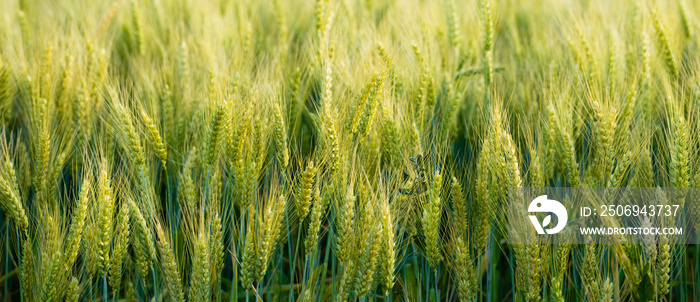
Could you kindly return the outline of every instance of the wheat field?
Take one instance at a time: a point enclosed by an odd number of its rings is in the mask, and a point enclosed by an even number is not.
[[[647,238],[643,245],[602,242],[512,244],[513,229],[506,216],[514,188],[682,188],[673,198],[681,202],[689,226],[700,226],[700,195],[690,188],[700,187],[700,45],[696,0],[229,0],[205,1],[179,0],[0,0],[0,295],[4,301],[578,301],[699,301],[700,293],[700,250],[698,244],[674,244],[663,236]]]

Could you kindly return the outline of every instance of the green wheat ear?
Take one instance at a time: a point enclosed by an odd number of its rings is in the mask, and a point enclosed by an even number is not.
[[[240,281],[243,288],[247,289],[251,287],[254,281],[255,272],[256,268],[256,263],[258,251],[258,244],[255,238],[255,234],[252,227],[248,227],[244,245],[243,252],[240,264],[240,275],[241,273]]]
[[[289,152],[287,138],[287,128],[279,105],[275,104],[273,109],[274,119],[274,139],[276,147],[276,154],[278,162],[281,168],[286,168],[289,163]]]
[[[56,251],[50,261],[50,266],[48,271],[44,272],[45,278],[41,292],[40,297],[40,301],[50,301],[58,299],[57,282],[62,282],[55,279],[59,278],[59,272],[61,265],[62,255],[60,251]]]
[[[380,281],[386,295],[393,290],[395,279],[395,275],[397,251],[396,252],[397,245],[395,235],[395,230],[396,226],[393,220],[390,205],[386,202],[382,202],[380,213],[381,217],[381,233],[380,254],[379,267],[380,265],[379,275]]]
[[[29,300],[33,297],[32,293],[33,293],[35,286],[35,281],[34,277],[35,269],[35,259],[34,254],[32,250],[32,246],[31,241],[27,236],[22,243],[23,248],[21,260],[21,265],[22,269],[20,273],[20,287],[22,291],[25,295],[25,298]]]
[[[685,202],[685,198],[687,193],[687,189],[690,185],[689,162],[688,130],[686,122],[682,116],[675,119],[673,126],[673,143],[671,147],[671,160],[669,173],[671,186],[675,188],[674,193],[676,201],[680,206],[682,208]]]
[[[98,186],[99,194],[98,201],[99,215],[98,222],[99,234],[97,238],[98,258],[98,273],[101,275],[107,275],[109,268],[109,260],[112,237],[113,237],[113,227],[112,223],[114,212],[114,200],[111,182],[111,177],[106,168],[102,168]]]
[[[131,3],[132,17],[132,26],[134,27],[135,39],[136,50],[138,55],[143,55],[145,51],[145,39],[143,30],[144,28],[140,9],[137,0],[131,0],[130,5]]]
[[[421,225],[425,234],[426,246],[426,254],[430,265],[433,270],[436,270],[441,258],[439,232],[440,222],[440,218],[442,210],[442,200],[441,196],[442,186],[442,177],[440,172],[435,172],[431,185],[427,202],[424,207],[423,218]]]
[[[141,142],[140,138],[134,126],[131,114],[123,105],[117,103],[116,108],[117,121],[122,132],[125,138],[126,148],[129,153],[130,159],[135,165],[138,172],[142,173],[146,172],[144,151]],[[112,91],[111,94],[112,99],[116,101],[119,97],[116,92]]]
[[[208,137],[206,141],[205,156],[205,163],[209,166],[213,165],[214,161],[217,160],[220,143],[223,137],[223,133],[225,126],[225,122],[227,118],[227,114],[224,105],[219,105],[216,110],[215,114],[210,123]]]
[[[300,225],[308,215],[312,204],[312,195],[314,191],[315,182],[317,171],[315,165],[313,161],[309,161],[309,162],[301,177],[302,177],[300,181],[296,199],[295,198],[296,212],[297,215]]]
[[[312,257],[317,248],[319,237],[319,231],[320,231],[322,215],[323,215],[325,211],[326,203],[321,199],[318,185],[314,192],[314,200],[311,211],[309,217],[309,222],[305,240],[304,244],[306,256],[308,257]]]
[[[467,201],[463,194],[462,186],[456,177],[452,177],[452,182],[451,189],[453,210],[454,228],[457,233],[461,235],[467,230],[467,218],[468,216]]]
[[[166,236],[160,224],[158,222],[155,226],[156,231],[158,248],[160,252],[161,262],[165,280],[165,285],[172,294],[171,298],[175,301],[184,301],[184,294],[182,286],[182,281],[177,260],[168,238]]]
[[[340,262],[345,262],[350,260],[352,249],[352,244],[354,241],[353,219],[355,215],[355,203],[356,199],[352,191],[352,186],[349,186],[347,194],[342,198],[336,199],[335,209],[337,214],[334,222],[335,224],[335,235],[337,239],[335,242],[335,255]]]
[[[210,276],[209,267],[210,269],[209,241],[208,243],[209,236],[200,233],[196,241],[194,248],[192,261],[193,261],[189,290],[188,291],[188,301],[203,302],[209,300]]]
[[[130,234],[129,225],[130,227],[129,220],[130,216],[129,211],[129,205],[125,203],[122,203],[119,210],[115,232],[115,240],[111,258],[109,277],[110,285],[114,288],[121,288],[122,276],[122,267],[123,261],[128,249]]]
[[[4,126],[9,122],[12,115],[13,105],[13,101],[12,97],[14,93],[14,88],[13,82],[11,76],[12,71],[7,65],[4,61],[4,57],[0,56],[0,120]]]
[[[457,289],[458,296],[463,300],[469,300],[473,299],[477,287],[476,280],[476,273],[475,273],[468,247],[465,244],[461,237],[458,237],[455,243],[455,248],[454,252],[455,256],[455,268],[458,286]]]
[[[68,237],[66,241],[66,266],[71,267],[76,259],[82,242],[84,238],[83,233],[86,219],[88,212],[88,207],[91,200],[92,180],[90,176],[86,174],[80,188],[80,194],[75,207],[69,230]]]
[[[154,121],[149,117],[145,111],[141,111],[141,114],[150,137],[150,141],[154,148],[157,156],[161,161],[165,168],[167,161],[167,149],[164,141]]]
[[[664,62],[668,71],[670,75],[674,78],[678,76],[678,69],[675,56],[672,51],[670,43],[665,29],[661,19],[656,10],[652,9],[651,11],[652,15],[653,25],[656,32],[659,46],[661,48],[660,52],[662,53],[664,58]]]
[[[130,208],[133,229],[132,236],[132,242],[134,253],[136,257],[136,262],[139,273],[143,277],[149,276],[149,270],[156,259],[155,244],[152,235],[152,231],[139,207],[131,198],[127,198],[127,201]]]
[[[27,232],[29,227],[29,221],[20,197],[19,187],[16,176],[15,170],[11,160],[5,159],[4,165],[7,172],[5,175],[0,175],[0,206],[6,215],[12,220],[15,225],[25,232]]]
[[[210,249],[209,254],[211,266],[211,275],[210,279],[212,284],[215,284],[219,279],[224,268],[225,252],[224,248],[223,233],[224,232],[221,219],[218,213],[215,213],[213,218],[211,218],[210,227],[211,231],[210,240]]]
[[[80,285],[78,279],[75,277],[71,277],[71,280],[69,284],[68,290],[66,293],[66,301],[71,302],[78,302],[80,298]]]
[[[332,174],[338,171],[339,169],[341,159],[340,140],[337,133],[335,116],[330,110],[326,110],[323,123],[323,127],[325,134],[325,141],[324,143],[327,154],[328,165],[329,167],[329,172]]]

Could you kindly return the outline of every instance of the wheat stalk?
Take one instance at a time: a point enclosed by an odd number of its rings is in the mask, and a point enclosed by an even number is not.
[[[156,260],[156,253],[151,231],[141,211],[136,203],[132,199],[128,198],[127,201],[129,205],[133,221],[132,225],[133,229],[132,236],[132,244],[133,246],[139,273],[141,274],[142,278],[146,278],[152,263]]]
[[[684,205],[687,189],[690,185],[689,159],[688,142],[688,130],[684,117],[680,117],[675,120],[673,127],[673,143],[671,153],[671,160],[669,170],[671,187],[677,188],[672,192],[674,193],[675,201],[682,209]]]
[[[302,223],[308,215],[312,204],[312,195],[314,190],[316,175],[316,168],[313,161],[309,161],[308,164],[301,177],[302,177],[300,181],[295,204],[296,208],[296,213],[300,223]]]
[[[381,239],[379,260],[380,266],[379,274],[381,285],[383,286],[385,294],[387,297],[393,289],[395,279],[396,251],[395,226],[391,212],[390,206],[387,201],[382,203],[380,212],[381,218]]]
[[[352,249],[352,242],[354,242],[353,235],[353,224],[355,200],[352,190],[352,186],[349,186],[348,191],[343,198],[337,199],[337,203],[335,205],[336,216],[335,217],[335,232],[334,234],[337,239],[335,242],[335,256],[341,263],[350,260]]]
[[[3,125],[7,125],[12,115],[13,103],[12,97],[14,93],[14,88],[15,88],[13,84],[11,70],[4,61],[4,60],[0,55],[0,112],[1,116],[0,117]]]
[[[370,98],[370,94],[374,83],[374,78],[364,84],[359,94],[356,95],[353,105],[349,110],[349,114],[345,127],[351,135],[356,133],[359,129],[362,119],[365,107]]]
[[[41,273],[45,276],[42,288],[39,301],[49,301],[58,300],[57,283],[62,281],[56,280],[59,276],[59,271],[61,266],[62,256],[61,251],[56,251],[51,259],[49,269]]]
[[[255,234],[251,225],[254,224],[249,222],[249,226],[247,229],[242,258],[240,262],[240,278],[241,286],[247,289],[251,287],[254,281],[254,276],[256,276],[257,262],[258,248],[259,250],[258,244],[256,239],[255,241]],[[253,221],[252,219],[249,221]]]
[[[678,76],[678,69],[675,57],[673,53],[665,30],[657,11],[653,8],[651,11],[654,29],[656,30],[659,46],[664,58],[664,62],[669,73],[674,78]]]
[[[659,296],[665,296],[669,293],[670,289],[670,283],[671,255],[671,247],[668,243],[669,241],[666,236],[660,235],[658,238],[658,248],[657,261],[654,267],[654,272],[657,291]]]
[[[213,217],[210,222],[210,227],[211,231],[209,244],[210,250],[208,253],[211,265],[211,275],[210,279],[213,284],[219,281],[219,279],[224,268],[224,258],[225,254],[223,238],[223,228],[221,218],[218,213],[214,213]]]
[[[336,130],[336,120],[334,114],[329,110],[331,109],[326,109],[324,118],[323,123],[323,128],[325,135],[324,141],[325,145],[326,157],[328,161],[329,171],[332,174],[339,170],[341,158],[340,141],[338,134]]]
[[[189,288],[188,293],[188,301],[199,302],[208,301],[209,299],[210,278],[211,274],[209,270],[210,264],[208,236],[202,233],[200,233],[195,243],[192,258],[193,263]]]
[[[440,240],[439,236],[440,218],[442,214],[442,200],[441,202],[442,177],[440,173],[436,172],[433,177],[427,202],[424,206],[424,209],[421,224],[425,237],[426,251],[426,256],[431,267],[436,270],[441,258],[440,251]]]
[[[78,279],[75,277],[71,277],[71,280],[69,284],[68,290],[66,293],[66,298],[65,298],[67,302],[78,302],[80,298],[80,285]]]
[[[274,139],[276,147],[276,152],[277,160],[281,168],[286,168],[289,163],[289,153],[287,139],[287,128],[284,121],[280,107],[278,104],[275,104],[273,109],[274,119]]]
[[[122,203],[119,210],[117,224],[115,232],[115,240],[111,258],[110,273],[109,277],[110,285],[117,290],[121,288],[122,274],[122,264],[128,248],[130,235],[129,226],[129,204]]]
[[[180,184],[179,188],[180,192],[178,192],[179,200],[184,200],[186,205],[187,213],[193,218],[198,208],[199,202],[198,193],[195,184],[192,173],[198,153],[196,148],[193,147],[190,151],[180,176]]]
[[[98,201],[99,213],[99,219],[98,223],[99,233],[97,239],[98,267],[98,274],[106,276],[109,269],[109,260],[110,250],[113,233],[113,229],[114,201],[110,176],[106,168],[103,167],[101,171],[98,185],[99,193]]]
[[[9,173],[2,173],[6,175],[0,175],[0,205],[5,213],[13,222],[16,226],[25,232],[29,229],[29,222],[24,207],[20,198],[18,186],[12,162],[8,159],[5,160],[5,169]]]
[[[386,79],[385,71],[383,71],[374,77],[369,99],[368,99],[363,111],[362,117],[361,117],[358,130],[362,137],[366,137],[370,133],[374,116],[379,106],[380,102],[380,98],[383,92],[385,77]]]
[[[161,161],[165,168],[167,161],[167,149],[165,145],[164,141],[160,134],[160,132],[154,121],[149,117],[145,111],[141,111],[142,117],[147,130],[150,136],[153,147],[157,156]]]
[[[309,218],[309,222],[305,240],[304,243],[306,257],[308,258],[312,257],[317,248],[319,237],[319,231],[320,231],[322,215],[324,214],[326,205],[326,198],[320,199],[319,186],[316,186],[314,196],[314,200]],[[329,191],[331,190],[327,189]]]
[[[131,160],[135,165],[138,173],[141,174],[146,171],[145,164],[145,160],[143,148],[139,137],[134,127],[131,115],[123,105],[117,103],[116,108],[116,112],[120,128],[125,138],[126,146]],[[110,91],[112,99],[116,101],[119,98],[115,91]]]
[[[139,5],[136,0],[131,0],[130,2],[132,14],[132,25],[134,28],[135,39],[134,37],[137,53],[137,54],[142,55],[145,53],[145,38],[144,34],[143,29],[144,28],[140,10]]]
[[[31,242],[29,238],[25,238],[22,243],[23,248],[22,253],[21,262],[20,283],[21,290],[24,294],[26,299],[30,301],[33,296],[32,294],[34,290],[35,282],[34,274],[35,270],[34,266],[35,264],[35,259],[34,254],[32,250],[32,246]]]
[[[168,290],[171,294],[171,298],[174,301],[185,301],[182,286],[182,281],[176,259],[175,255],[169,241],[164,232],[160,224],[156,222],[155,227],[156,233],[158,237],[157,243],[160,254],[161,263],[165,278],[165,284]]]
[[[91,176],[86,176],[83,180],[79,197],[73,212],[73,216],[65,246],[66,266],[71,268],[78,254],[81,243],[83,240],[83,235],[86,217],[88,213],[88,208],[91,198],[90,192],[92,184]]]
[[[491,159],[490,145],[484,145],[478,159],[477,166],[477,175],[475,193],[475,199],[477,212],[474,215],[474,237],[473,242],[477,254],[481,254],[487,246],[487,242],[490,234],[491,198],[489,187],[490,178],[489,178]]]
[[[215,114],[210,123],[209,128],[209,132],[208,137],[206,141],[205,156],[205,163],[209,166],[213,165],[215,161],[218,157],[220,142],[222,139],[225,126],[224,122],[227,120],[227,114],[224,105],[219,105],[216,110]]]

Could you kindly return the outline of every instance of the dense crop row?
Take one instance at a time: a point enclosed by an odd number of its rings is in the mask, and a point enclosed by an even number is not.
[[[54,1],[0,0],[0,223],[0,292],[7,301],[241,301],[622,301],[694,300],[700,291],[699,251],[695,245],[672,245],[665,236],[650,237],[640,246],[603,242],[511,245],[507,213],[511,187],[700,187],[700,61],[696,19],[700,6],[682,1],[436,0],[199,1],[181,0]],[[700,202],[694,191],[679,190],[671,197],[684,204],[690,226],[700,223]]]

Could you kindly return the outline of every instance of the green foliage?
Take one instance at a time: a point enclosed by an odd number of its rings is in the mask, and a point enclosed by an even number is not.
[[[0,293],[9,301],[135,301],[344,301],[348,299],[395,301],[695,301],[700,295],[697,246],[676,245],[665,236],[649,237],[640,246],[597,242],[523,245],[509,245],[508,212],[511,187],[605,187],[611,199],[620,187],[675,187],[670,199],[689,208],[688,225],[700,225],[700,205],[695,187],[700,186],[700,87],[700,49],[694,17],[700,7],[691,1],[646,1],[366,0],[76,1],[1,1],[0,6],[0,221]]]

